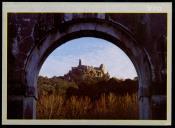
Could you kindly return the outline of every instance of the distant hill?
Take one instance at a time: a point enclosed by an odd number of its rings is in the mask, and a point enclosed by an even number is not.
[[[39,76],[38,81],[38,85],[39,95],[41,94],[46,95],[55,93],[57,94],[64,95],[68,97],[73,95],[76,96],[88,96],[93,98],[95,97],[96,98],[102,94],[106,93],[107,94],[111,92],[115,94],[116,95],[124,95],[127,93],[129,94],[136,93],[138,89],[138,83],[137,76],[134,80],[128,79],[122,80],[114,77],[110,78],[109,74],[106,69],[104,65],[102,64],[98,67],[94,67],[81,64],[81,60],[79,60],[79,65],[76,67],[72,67],[72,68],[68,73],[63,76],[58,76],[60,77],[55,76],[51,78],[50,78]]]

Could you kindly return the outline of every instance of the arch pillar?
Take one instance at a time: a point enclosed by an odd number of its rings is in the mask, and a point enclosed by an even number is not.
[[[25,84],[25,85],[19,82],[15,83],[16,82],[10,82],[12,83],[8,83],[8,89],[7,106],[7,119],[35,119],[36,117],[36,99],[37,101],[36,93],[36,89],[32,87],[26,86],[28,84]]]
[[[139,92],[138,96],[139,100],[139,118],[142,119],[152,119],[152,110],[151,105],[152,107],[151,102],[150,84],[151,85],[150,83],[145,81],[146,82],[143,82],[139,83],[139,88],[138,92]]]
[[[7,118],[10,119],[35,119],[36,117],[36,98],[34,97],[29,96],[17,95],[10,95],[12,96],[8,96],[8,104],[7,102],[8,106],[8,110],[7,114],[8,112]]]

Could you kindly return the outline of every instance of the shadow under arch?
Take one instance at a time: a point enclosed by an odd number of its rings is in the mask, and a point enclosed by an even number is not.
[[[25,66],[25,70],[26,74],[25,75],[27,92],[28,91],[34,90],[32,92],[34,97],[37,97],[37,80],[40,69],[45,60],[51,52],[61,45],[70,40],[82,37],[92,37],[101,38],[113,43],[115,45],[122,49],[130,59],[132,62],[135,68],[138,75],[139,85],[139,115],[140,119],[151,119],[152,112],[151,111],[151,93],[150,88],[152,81],[151,71],[150,64],[148,57],[146,54],[144,49],[125,28],[118,24],[114,24],[110,22],[101,20],[89,20],[83,21],[85,20],[79,20],[78,22],[72,21],[74,22],[70,21],[69,22],[63,23],[63,27],[61,31],[58,29],[53,30],[49,32],[45,39],[35,45],[28,58]],[[35,114],[35,108],[33,108],[33,114]]]

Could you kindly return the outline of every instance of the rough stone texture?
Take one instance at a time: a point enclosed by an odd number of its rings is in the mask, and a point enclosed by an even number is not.
[[[167,119],[166,110],[167,112],[166,102],[166,98],[168,98],[164,95],[152,95],[152,102],[151,100],[152,104],[151,102],[152,106],[151,105],[152,109],[153,113],[152,111],[153,115],[152,113],[152,119],[156,119],[163,120]],[[164,113],[162,113],[163,110]]]
[[[23,118],[27,119],[36,118],[36,111],[32,111],[36,109],[36,99],[33,97],[25,97],[23,103]]]
[[[37,98],[37,79],[39,71],[43,63],[49,54],[57,47],[69,40],[85,36],[91,36],[105,39],[113,43],[121,48],[126,53],[133,63],[137,71],[139,83],[140,115],[140,119],[151,119],[153,114],[152,113],[153,107],[152,109],[151,95],[166,95],[166,47],[167,41],[166,37],[167,35],[166,14],[109,14],[63,14],[59,13],[47,14],[25,14],[9,13],[8,16],[8,84],[8,114],[9,118],[35,118],[35,104],[32,98],[20,100],[16,100],[11,96],[17,96],[33,97]],[[16,116],[11,117],[11,113]],[[11,107],[12,103],[15,106]]]
[[[33,97],[26,97],[21,95],[15,96],[17,95],[9,95],[8,98],[8,102],[7,107],[8,111],[7,116],[8,119],[24,119],[22,118],[27,119],[36,118],[36,112],[32,110],[35,110],[36,108],[36,99]]]

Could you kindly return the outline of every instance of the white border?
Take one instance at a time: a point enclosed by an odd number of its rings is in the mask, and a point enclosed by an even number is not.
[[[73,13],[79,12],[77,13],[84,12],[90,12],[106,13],[104,12],[113,13],[115,12],[120,13],[118,12],[127,13],[136,12],[136,13],[140,12],[147,13],[153,13],[151,12],[158,13],[163,13],[171,10],[171,6],[170,2],[161,2],[157,3],[149,2],[142,3],[136,2],[132,3],[126,2],[125,3],[119,2],[108,2],[110,3],[104,2],[27,2],[4,2],[3,4],[3,8],[9,12],[48,12],[46,13],[51,12],[49,13],[55,12],[70,13],[75,12]]]
[[[111,3],[103,2],[94,3],[86,2],[68,2],[70,3],[64,2],[3,2],[3,20],[2,25],[3,29],[2,36],[2,72],[3,72],[2,77],[2,124],[29,124],[34,125],[38,124],[47,125],[45,124],[54,125],[60,125],[64,124],[69,125],[111,125],[153,125],[171,125],[171,68],[172,48],[171,50],[172,44],[172,2],[155,3],[151,2],[141,3],[136,2],[132,3],[126,2],[125,3],[119,2],[109,2]],[[23,120],[17,120],[19,119],[11,120],[7,120],[7,12],[20,13],[24,12],[29,13],[39,13],[37,12],[48,13],[58,12],[67,13],[84,13],[82,12],[90,13],[94,12],[99,13],[168,13],[167,22],[167,49],[167,105],[167,120]]]

